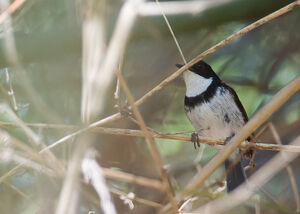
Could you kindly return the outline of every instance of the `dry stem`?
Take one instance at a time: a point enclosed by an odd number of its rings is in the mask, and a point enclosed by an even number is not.
[[[128,196],[128,194],[127,194],[115,189],[110,189],[110,192],[116,195],[120,196],[120,198],[123,197],[130,200],[135,201],[142,204],[156,208],[161,208],[164,207],[160,204],[156,202],[141,198],[134,196],[133,198]]]
[[[243,142],[240,146],[242,148],[246,148],[250,147],[258,150],[283,151],[300,153],[300,146],[288,145],[269,144],[256,142],[256,143]],[[115,128],[101,127],[95,127],[89,131],[91,131],[103,134],[116,135],[132,136],[141,137],[145,137],[144,133],[140,130],[124,129]],[[168,139],[173,140],[177,140],[191,142],[191,137],[187,135],[173,133],[175,134],[167,133],[163,133],[155,131],[150,131],[151,136],[154,138]],[[68,129],[73,130],[79,128],[79,126],[72,125],[56,124],[32,123],[26,123],[25,125],[29,127],[35,128],[56,129]],[[202,139],[200,135],[199,142],[210,145],[224,145],[226,144],[222,141],[215,140],[211,139],[203,138]],[[0,122],[0,126],[20,128],[20,125],[10,122]],[[51,149],[53,147],[50,145]]]
[[[113,170],[106,168],[102,168],[103,172],[103,173],[105,176],[105,177],[113,179],[125,181],[133,183],[147,187],[149,187],[163,191],[164,191],[164,188],[162,183],[161,182],[161,181],[144,177],[134,175],[129,173]]]
[[[288,163],[285,167],[287,171],[289,177],[293,192],[295,201],[296,203],[296,207],[298,213],[300,210],[300,201],[299,194],[296,182],[294,173],[293,172],[292,168]],[[282,144],[279,133],[277,131],[275,127],[272,123],[269,123],[269,127],[272,133],[275,140],[278,145],[282,145]],[[285,155],[284,152],[283,155]]]
[[[213,1],[175,1],[161,2],[159,8],[155,3],[151,2],[147,2],[143,4],[138,8],[138,12],[140,16],[157,16],[161,15],[161,10],[163,10],[166,15],[171,15],[190,14],[194,14],[202,12],[205,10],[215,6],[219,6],[221,4],[225,4],[232,1],[233,0],[215,0]]]
[[[154,140],[151,136],[144,121],[142,116],[137,107],[134,101],[134,99],[125,81],[120,73],[117,73],[117,76],[123,89],[126,96],[137,119],[139,123],[140,127],[144,134],[149,147],[153,158],[161,174],[163,183],[166,190],[167,195],[171,204],[173,212],[177,213],[178,208],[173,196],[171,184],[170,184],[168,179],[167,174],[163,166],[163,162],[159,153],[158,148],[157,148]]]
[[[0,18],[0,26],[8,17],[9,19],[10,14],[12,14],[25,3],[26,0],[17,0],[15,1],[11,4],[10,5],[5,11],[1,13]]]

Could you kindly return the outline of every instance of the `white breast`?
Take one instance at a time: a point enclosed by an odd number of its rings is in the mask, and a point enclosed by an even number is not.
[[[185,81],[186,87],[186,96],[189,97],[193,97],[198,95],[204,92],[209,86],[212,83],[213,79],[211,78],[206,78],[202,77],[199,75],[189,71],[186,71],[183,76]]]
[[[218,89],[215,96],[207,103],[203,103],[199,105],[187,112],[187,114],[197,133],[202,136],[217,140],[224,140],[228,137],[234,134],[243,127],[244,123],[242,115],[235,103],[233,98],[229,92],[230,91],[226,91],[221,94],[221,89]]]

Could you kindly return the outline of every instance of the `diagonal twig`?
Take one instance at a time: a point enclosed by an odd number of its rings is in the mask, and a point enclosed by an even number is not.
[[[297,212],[300,212],[300,201],[299,194],[296,182],[294,173],[293,172],[292,168],[288,163],[285,167],[287,171],[289,177],[293,192],[295,201],[296,202],[296,206]],[[282,145],[282,143],[279,135],[275,127],[272,123],[270,123],[268,124],[274,138],[274,139],[278,145]],[[284,153],[283,155],[285,155]]]
[[[118,76],[121,85],[128,100],[137,119],[139,123],[141,130],[144,132],[146,140],[150,149],[153,158],[160,172],[162,177],[162,181],[166,189],[166,192],[172,207],[173,212],[177,214],[178,207],[177,209],[177,205],[173,196],[171,185],[168,179],[167,174],[163,166],[163,162],[160,155],[155,143],[154,139],[152,138],[138,109],[136,105],[135,104],[134,99],[126,83],[121,74],[117,73],[117,78]]]
[[[9,19],[10,14],[12,14],[23,5],[26,1],[27,0],[17,0],[13,2],[5,11],[0,14],[0,24],[2,24],[8,17]]]
[[[295,152],[300,153],[300,147],[291,145],[283,145],[264,143],[259,142],[255,141],[255,143],[243,142],[240,146],[241,148],[245,148],[249,147],[260,150],[280,151]],[[140,130],[128,129],[113,128],[103,127],[96,127],[90,130],[90,131],[99,133],[103,134],[114,135],[134,136],[137,137],[144,137],[144,133]],[[164,133],[153,130],[148,129],[150,133],[153,138],[159,138],[164,139],[177,140],[191,142],[191,136],[178,133]],[[29,127],[33,128],[56,129],[63,129],[72,130],[77,129],[80,127],[75,125],[55,124],[33,123],[24,123]],[[210,145],[225,145],[225,142],[213,139],[203,138],[200,135],[199,142]],[[12,122],[0,122],[0,126],[20,128],[20,125]],[[51,149],[53,147],[50,145]]]
[[[170,32],[172,36],[177,48],[184,63],[185,65],[187,62],[185,58],[184,55],[180,46],[173,30],[171,26],[163,9],[161,6],[160,2],[157,0],[155,0],[165,21]]]
[[[161,181],[144,177],[140,176],[136,176],[136,175],[120,171],[113,170],[106,168],[102,168],[104,176],[108,178],[119,180],[135,183],[142,186],[149,187],[164,191],[164,188],[162,183],[161,182]]]
[[[191,14],[196,14],[201,12],[212,7],[218,6],[221,4],[225,4],[230,2],[233,0],[216,0],[212,1],[173,1],[161,2],[159,8],[155,3],[151,2],[147,2],[142,4],[138,7],[138,12],[140,16],[157,16],[161,15],[161,10],[163,10],[166,15],[170,15]]]
[[[141,198],[135,196],[135,194],[132,198],[130,195],[131,194],[127,194],[123,192],[121,192],[121,191],[114,188],[110,188],[110,192],[114,194],[119,196],[121,200],[127,199],[133,201],[135,201],[142,204],[156,208],[161,208],[164,206],[156,202]]]

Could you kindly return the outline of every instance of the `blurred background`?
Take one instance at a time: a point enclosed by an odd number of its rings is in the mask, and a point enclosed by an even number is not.
[[[14,127],[16,114],[25,123],[81,125],[82,65],[82,24],[84,17],[84,1],[66,0],[27,0],[20,8],[13,13],[7,30],[14,41],[19,62],[18,67],[9,57],[4,25],[0,26],[1,46],[0,50],[1,110],[0,119],[1,132],[6,133],[37,152],[42,147],[34,147],[28,135],[23,129]],[[294,10],[269,22],[226,45],[205,59],[222,79],[235,89],[250,118],[263,106],[283,87],[300,74],[300,9]],[[243,0],[239,1],[222,1],[198,14],[167,16],[185,56],[188,61],[235,32],[268,14],[292,2],[284,0]],[[177,70],[174,64],[183,62],[162,16],[138,16],[124,54],[123,74],[135,98],[138,99],[168,76]],[[62,186],[64,176],[50,176],[37,168],[24,167],[12,174],[8,174],[19,162],[7,154],[4,135],[1,137],[0,172],[0,213],[54,213]],[[101,166],[145,177],[159,179],[159,175],[144,138],[93,134],[93,147],[98,153],[97,160]],[[183,107],[185,88],[181,76],[169,84],[139,107],[147,125],[156,131],[170,133],[194,131],[186,116]],[[172,140],[156,139],[157,144],[175,191],[180,191],[197,171],[197,167],[203,166],[217,153],[214,149],[204,145],[196,151],[191,143]],[[258,191],[261,213],[296,213],[295,199],[286,170],[284,169]],[[116,192],[128,193],[132,192],[138,197],[162,204],[167,202],[166,196],[160,191],[126,182],[108,179],[107,183],[114,193],[112,197],[118,213],[156,213],[160,209],[133,200],[134,208],[130,209]],[[300,125],[300,96],[299,91],[269,119],[277,129],[284,144],[289,143],[299,135]],[[75,213],[87,213],[91,211],[102,213],[96,193],[91,186],[82,183]],[[109,43],[123,1],[112,0],[106,1],[102,10],[105,22],[105,41]],[[36,126],[31,129],[48,145],[71,133],[75,128],[50,127]],[[96,119],[104,118],[116,112],[114,94],[116,82],[114,78],[105,97],[105,109]],[[75,144],[72,139],[52,150],[57,159],[65,163],[70,159]],[[207,184],[198,194],[200,199],[193,203],[193,209],[225,193],[221,193],[216,196],[209,192],[217,186],[211,187]],[[140,129],[128,116],[120,120],[104,126],[131,129]],[[256,159],[257,168],[273,156],[276,152],[258,152]],[[300,187],[299,157],[291,164],[298,188]],[[266,130],[259,139],[262,143],[276,143],[270,131]],[[228,213],[254,213],[247,205],[241,205]],[[207,183],[217,182],[224,171],[220,167]],[[4,0],[0,8],[4,11],[10,3]],[[13,151],[24,158],[29,154]],[[125,96],[121,92],[122,104],[126,104]],[[10,94],[13,88],[15,102]]]

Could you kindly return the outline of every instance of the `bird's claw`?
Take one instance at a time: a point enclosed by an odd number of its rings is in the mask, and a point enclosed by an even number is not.
[[[197,133],[192,133],[191,136],[191,142],[193,142],[195,150],[196,148],[197,150],[197,146],[200,147],[199,136]]]
[[[256,163],[255,165],[254,161],[256,153],[256,150],[251,149],[249,150],[248,151],[249,154],[248,155],[250,158],[249,167],[251,168],[255,168],[256,167]]]

